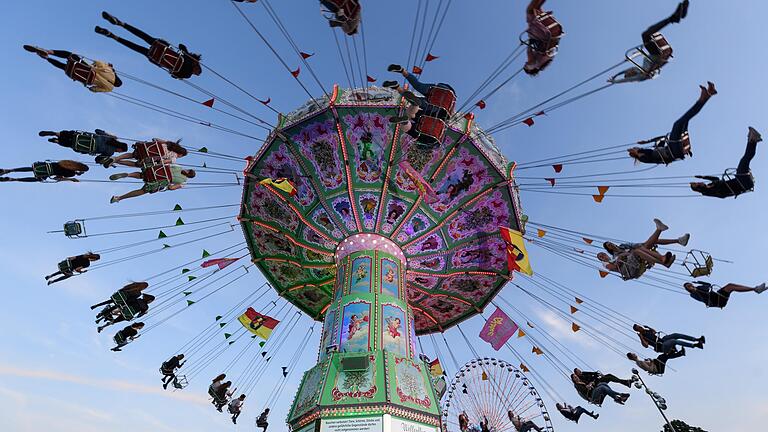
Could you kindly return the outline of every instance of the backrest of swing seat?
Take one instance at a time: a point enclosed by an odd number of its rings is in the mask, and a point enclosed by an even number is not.
[[[34,162],[32,166],[33,170],[33,174],[35,177],[42,178],[49,177],[53,174],[52,171],[52,167],[50,162]]]
[[[426,97],[428,103],[443,109],[449,113],[455,112],[456,96],[454,92],[447,88],[436,86],[432,86],[429,91]]]
[[[536,16],[537,21],[543,25],[549,32],[551,39],[556,39],[559,43],[559,38],[564,35],[563,27],[554,17],[551,12],[543,12]]]
[[[96,141],[95,136],[89,133],[78,133],[75,138],[74,143],[74,150],[79,153],[91,154],[95,154],[96,148]]]
[[[163,41],[157,40],[150,46],[148,56],[151,62],[163,68],[172,72],[178,72],[182,66],[183,60],[183,56],[173,48],[163,42]]]
[[[136,311],[127,304],[127,299],[124,293],[120,291],[118,291],[111,296],[112,300],[119,309],[125,320],[130,321],[137,315],[137,311]]]
[[[654,44],[658,49],[661,53],[663,58],[667,59],[671,57],[673,53],[673,50],[671,45],[661,33],[657,33],[652,36],[652,40]]]
[[[416,125],[416,129],[421,135],[425,135],[439,142],[442,142],[446,132],[446,126],[444,121],[436,117],[422,115]]]
[[[87,63],[83,60],[78,60],[68,59],[65,69],[65,74],[73,80],[80,82],[86,85],[91,85],[95,77],[95,73],[92,66]]]
[[[332,2],[336,4],[339,9],[343,10],[346,17],[349,18],[354,18],[360,11],[361,6],[358,0],[337,0]]]
[[[151,158],[161,158],[167,155],[168,151],[165,145],[157,141],[153,141],[147,142],[138,142],[133,145],[135,159],[140,161],[144,159]]]
[[[83,233],[82,227],[80,223],[76,221],[71,221],[64,224],[64,232],[67,237],[76,237]]]
[[[147,166],[142,169],[142,179],[146,182],[157,182],[166,181],[170,182],[172,178],[171,168],[170,165],[162,164],[154,164]]]
[[[72,273],[73,269],[72,270],[71,262],[69,258],[67,258],[57,264],[58,269],[63,273]]]

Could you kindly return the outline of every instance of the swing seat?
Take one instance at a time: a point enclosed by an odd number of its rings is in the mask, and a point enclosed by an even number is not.
[[[122,336],[121,332],[117,332],[113,338],[113,340],[118,348],[126,345],[128,344],[128,340],[124,337]]]
[[[734,195],[734,198],[741,194],[754,191],[755,179],[751,171],[748,173],[750,181],[749,187],[746,187],[743,182],[739,178],[736,168],[730,168],[725,170],[721,178],[727,185],[734,184],[738,184],[742,190],[736,191],[729,187]]]
[[[82,220],[76,220],[74,221],[70,221],[64,224],[63,228],[65,236],[69,238],[82,238],[87,237],[85,230],[84,225]]]
[[[184,61],[183,55],[170,46],[165,42],[160,40],[155,40],[149,49],[148,58],[154,64],[168,71],[173,74],[180,71]]]
[[[90,133],[86,132],[78,132],[76,136],[75,135],[73,150],[78,153],[92,155],[96,155],[96,139],[94,135]]]
[[[171,169],[170,165],[164,164],[151,164],[153,165],[146,166],[142,168],[142,178],[145,183],[144,190],[148,193],[155,193],[166,189],[170,185],[172,177]]]
[[[127,298],[123,292],[118,291],[111,296],[111,299],[118,308],[122,316],[126,321],[130,321],[134,319],[139,312],[135,310],[127,304]]]
[[[71,260],[68,258],[58,263],[58,270],[64,274],[67,275],[72,275],[74,271],[72,267]]]
[[[148,166],[162,163],[164,161],[174,162],[175,158],[164,143],[153,140],[149,142],[139,142],[133,145],[134,150],[133,154],[136,160],[140,162],[145,166]]]
[[[360,14],[361,7],[358,0],[330,0],[327,2],[332,4],[336,7],[336,11],[329,11],[334,14],[336,19],[343,21],[354,18]]]
[[[556,55],[561,37],[565,34],[562,26],[554,17],[550,12],[543,12],[536,16],[536,22],[532,23],[530,27],[519,35],[519,41],[533,50],[552,58]]]
[[[211,396],[214,402],[214,403],[222,405],[226,404],[228,401],[226,397],[222,398],[218,396],[212,386],[209,386],[208,391],[209,396]]]
[[[65,74],[74,81],[80,82],[86,86],[92,85],[95,78],[95,72],[92,66],[82,59],[76,59],[70,56],[65,67]]]
[[[450,89],[438,86],[432,86],[426,96],[426,99],[429,104],[439,108],[449,115],[454,112],[456,101],[456,94]]]
[[[659,56],[652,56],[645,48],[643,44],[628,50],[625,54],[625,58],[644,74],[649,78],[655,77],[663,66],[672,58],[673,49],[669,43],[661,33],[655,33],[652,38],[652,42],[660,54]],[[636,60],[641,57],[647,60],[652,67],[648,68],[641,62]],[[660,57],[661,62],[658,61]]]
[[[53,176],[53,172],[52,165],[50,161],[46,161],[44,162],[34,162],[32,166],[33,170],[33,174],[35,178],[42,180],[48,179],[49,177]]]
[[[556,46],[559,42],[559,40],[565,33],[562,26],[553,15],[550,11],[540,13],[536,16],[536,20],[542,29],[546,29],[549,35],[548,40],[553,41]]]
[[[418,135],[417,139],[420,143],[434,145],[439,145],[444,139],[446,131],[446,125],[444,121],[436,117],[423,115],[418,120],[415,126],[415,129]]]
[[[187,379],[186,376],[182,375],[177,375],[174,379],[172,383],[173,387],[180,390],[186,388],[189,384]]]
[[[687,255],[683,263],[684,266],[693,278],[698,278],[710,275],[713,271],[714,261],[712,257],[709,253],[699,250],[691,250]]]

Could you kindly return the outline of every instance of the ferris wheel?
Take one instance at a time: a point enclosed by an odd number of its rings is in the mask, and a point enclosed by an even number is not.
[[[554,431],[549,414],[543,401],[538,392],[524,374],[513,365],[503,360],[492,358],[472,359],[458,370],[449,387],[442,409],[442,423],[444,432],[472,432],[482,430],[481,422],[486,423],[490,431],[497,432],[516,431],[520,430],[533,431],[539,430],[550,432]]]

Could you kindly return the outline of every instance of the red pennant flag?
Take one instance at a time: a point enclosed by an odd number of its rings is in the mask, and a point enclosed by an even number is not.
[[[213,107],[215,100],[213,97],[212,99],[202,102],[203,105],[208,107],[211,108]]]
[[[476,104],[481,110],[486,108],[486,102],[483,100],[479,100]]]
[[[572,330],[574,333],[578,332],[581,328],[580,326],[575,323],[572,323]]]
[[[591,245],[592,244],[594,240],[584,237],[582,238],[584,242]]]
[[[430,53],[428,53],[425,60],[426,62],[430,62],[439,58],[438,56],[435,56]]]
[[[581,304],[585,302],[581,299],[577,297],[575,297],[575,301],[577,304]]]
[[[413,74],[420,75],[423,71],[422,67],[414,66],[412,72]]]
[[[610,273],[605,271],[600,270],[599,273],[599,274],[601,278],[604,278]]]
[[[524,372],[530,372],[529,368],[527,368],[522,362],[520,365],[520,369]]]
[[[464,118],[467,120],[471,120],[473,117],[472,113],[468,113],[464,115]]]
[[[605,196],[603,195],[592,195],[593,199],[596,203],[601,203],[603,200]]]
[[[549,182],[553,188],[555,186],[556,180],[555,178],[545,178],[545,180]]]
[[[201,268],[205,268],[213,266],[218,266],[219,270],[221,270],[225,268],[238,260],[238,258],[220,258],[216,259],[208,260],[201,264]]]
[[[527,126],[532,127],[535,123],[535,122],[533,118],[534,117],[530,117],[522,121],[522,123],[526,124]]]
[[[292,74],[294,78],[298,78],[298,77],[300,73],[300,67],[296,67],[298,68],[294,71],[291,71],[291,75]]]
[[[367,80],[369,83],[373,83],[377,81],[376,78],[372,77],[369,75],[367,75]]]
[[[552,165],[553,168],[556,173],[560,173],[561,172],[563,168],[563,164],[556,164]]]
[[[604,196],[609,189],[609,186],[597,186],[598,191],[601,196]]]
[[[532,349],[532,353],[535,353],[536,355],[540,355],[544,354],[543,350],[535,346]]]
[[[271,101],[271,97],[268,97],[268,99],[264,101],[263,101],[259,99],[257,99],[259,102],[265,105],[268,105]]]
[[[309,54],[304,52],[300,52],[300,54],[303,59],[307,59],[313,56],[315,54],[313,53]]]

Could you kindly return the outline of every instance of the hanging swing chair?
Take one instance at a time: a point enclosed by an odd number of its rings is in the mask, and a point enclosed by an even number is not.
[[[688,271],[693,278],[698,278],[710,275],[712,273],[714,262],[712,257],[709,253],[699,250],[691,250],[686,256],[683,265]]]

